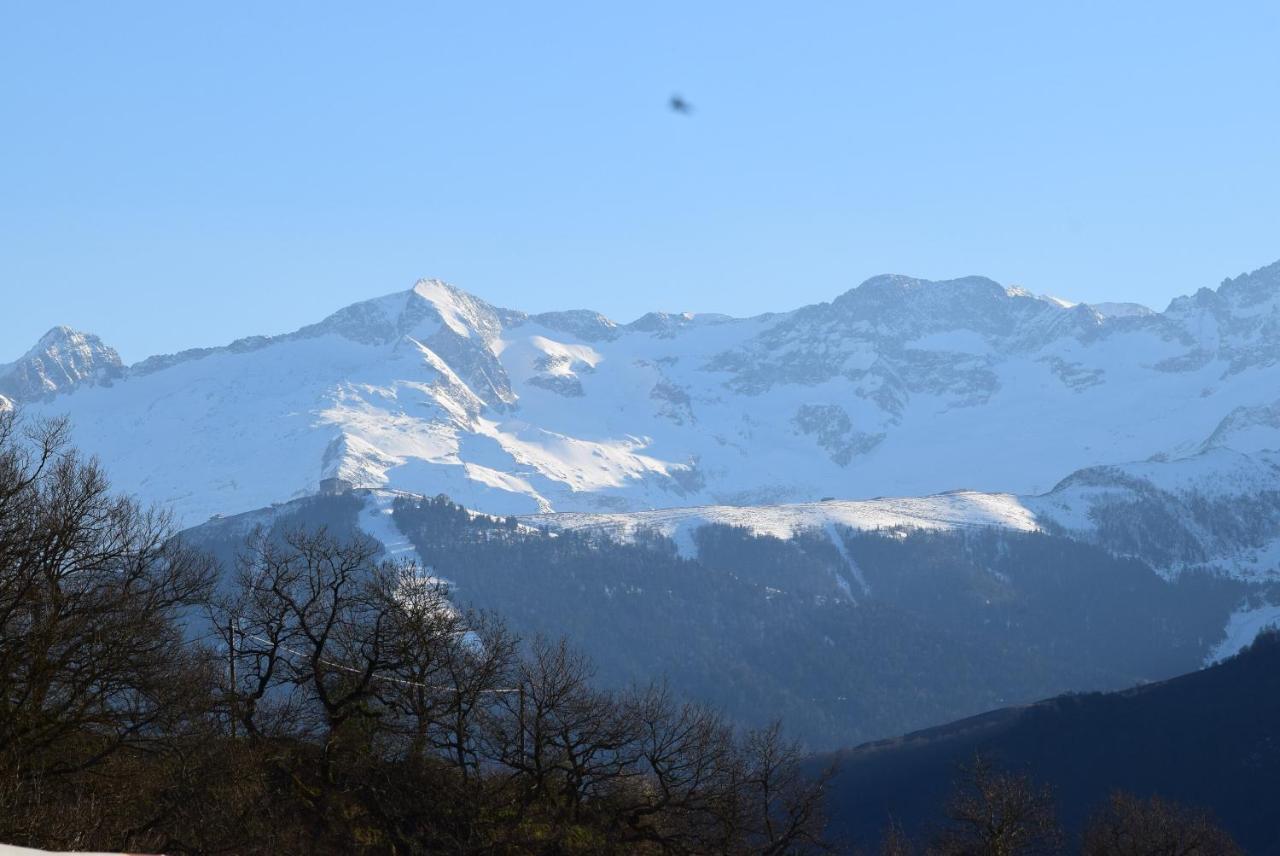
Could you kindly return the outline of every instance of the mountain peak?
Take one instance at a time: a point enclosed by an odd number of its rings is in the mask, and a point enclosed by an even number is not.
[[[1218,290],[1219,296],[1236,301],[1243,306],[1253,306],[1280,296],[1280,260],[1248,273],[1243,273],[1237,277],[1224,280]]]
[[[420,279],[412,289],[410,294],[422,304],[430,307],[437,320],[457,335],[467,338],[477,335],[486,340],[496,337],[502,329],[502,312],[487,302],[446,282],[435,279]],[[416,316],[420,309],[411,304],[406,310],[407,315]],[[420,319],[413,317],[410,322],[415,323]]]
[[[56,325],[41,336],[33,350],[37,350],[58,344],[76,341],[78,339],[87,338],[98,339],[91,334],[85,334],[64,325]]]
[[[484,301],[443,281],[432,279],[420,279],[410,289],[355,303],[338,310],[318,323],[303,328],[293,335],[308,336],[325,333],[334,333],[363,344],[391,344],[407,334],[423,340],[442,327],[463,338],[477,337],[488,342],[500,332],[504,318],[519,314],[497,309]]]
[[[57,394],[87,383],[108,383],[124,375],[124,366],[117,352],[95,335],[59,325],[50,329],[17,361],[0,369],[0,393],[14,401],[28,400]]]
[[[585,342],[602,341],[611,341],[619,335],[617,322],[593,310],[583,309],[545,312],[530,316],[532,320],[548,328],[570,333]]]
[[[1006,287],[987,277],[972,276],[940,281],[933,281],[900,275],[880,275],[872,278],[839,296],[829,306],[841,323],[863,323],[882,331],[893,331],[892,335],[918,334],[953,329],[966,329],[992,336],[1007,336],[1016,334],[1020,326],[1032,318],[1048,312],[1055,316],[1062,311],[1071,312],[1075,305],[1056,299],[1037,297],[1019,287]]]
[[[434,304],[455,304],[478,299],[467,292],[442,280],[431,278],[423,278],[416,281],[410,291],[414,295]]]
[[[935,306],[986,305],[1017,299],[1044,300],[1019,287],[1006,287],[989,278],[981,276],[969,276],[946,280],[933,281],[899,274],[885,274],[870,278],[836,298],[832,305],[838,307],[910,307],[914,310]]]

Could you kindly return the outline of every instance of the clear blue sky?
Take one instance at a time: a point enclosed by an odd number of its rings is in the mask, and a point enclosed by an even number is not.
[[[828,299],[876,273],[899,272],[935,278],[975,273],[1072,299],[1133,299],[1163,308],[1169,298],[1280,258],[1280,10],[1276,3],[662,3],[254,3],[10,2],[0,10],[0,360],[14,359],[55,322],[98,332],[131,361],[153,353],[295,328],[358,299],[406,288],[420,275],[444,278],[495,303],[533,310],[590,306],[624,322],[650,309],[754,313]],[[665,108],[676,91],[696,106],[688,119]]]

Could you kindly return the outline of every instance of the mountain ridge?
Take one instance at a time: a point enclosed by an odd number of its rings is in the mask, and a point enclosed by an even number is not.
[[[1274,737],[1274,721],[1280,710],[1280,632],[1260,636],[1247,650],[1212,668],[1116,692],[1066,695],[1016,707],[1008,707],[887,740],[877,741],[815,759],[814,766],[839,762],[828,799],[833,829],[861,843],[877,840],[892,819],[913,836],[924,838],[945,823],[944,804],[959,769],[979,755],[988,762],[1053,788],[1068,832],[1077,833],[1114,790],[1125,790],[1143,797],[1154,795],[1210,809],[1252,854],[1280,853],[1272,806],[1280,787],[1280,755]]]
[[[702,504],[744,505],[935,493],[966,485],[984,492],[1039,493],[1082,467],[1228,446],[1247,453],[1280,446],[1268,390],[1280,382],[1279,266],[1273,265],[1172,303],[1166,313],[1105,313],[973,276],[936,282],[895,275],[874,277],[827,302],[755,317],[653,313],[621,325],[590,309],[536,314],[501,308],[437,280],[420,280],[412,289],[353,304],[288,334],[242,338],[226,346],[159,355],[60,385],[37,397],[0,391],[40,415],[64,415],[96,427],[77,439],[112,462],[123,486],[147,499],[174,505],[185,521],[251,508],[311,492],[323,478],[342,478],[357,485],[450,494],[467,506],[496,513],[638,510]],[[169,476],[182,471],[196,486]]]
[[[904,274],[878,274],[826,301],[805,305],[792,310],[772,311],[745,316],[713,312],[685,312],[649,311],[628,322],[620,322],[591,308],[556,310],[532,313],[497,306],[448,282],[430,277],[418,279],[411,288],[357,301],[333,311],[323,319],[290,332],[241,336],[225,344],[152,354],[120,366],[127,370],[155,371],[179,358],[189,359],[226,350],[243,351],[296,337],[323,333],[358,308],[390,303],[430,290],[444,291],[455,298],[478,303],[508,322],[518,324],[530,321],[586,339],[593,334],[606,341],[627,330],[651,332],[687,325],[692,322],[715,323],[767,320],[805,310],[834,305],[864,289],[878,289],[886,283],[906,285],[905,291],[932,287],[946,289],[973,283],[988,285],[1009,297],[1025,298],[1062,309],[1116,307],[1133,314],[1161,314],[1136,303],[1113,302],[1094,304],[1068,301],[1048,295],[1035,295],[1017,286],[1004,286],[986,277],[974,275],[945,280],[928,280]],[[100,343],[101,339],[93,333],[56,324],[38,343],[58,331],[89,337]],[[0,363],[0,369],[9,369],[14,363]]]

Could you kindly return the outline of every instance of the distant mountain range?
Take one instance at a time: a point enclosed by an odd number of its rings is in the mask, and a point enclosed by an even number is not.
[[[0,367],[0,394],[34,414],[69,414],[80,444],[106,461],[120,487],[171,507],[187,524],[310,494],[324,478],[340,478],[355,486],[447,494],[468,507],[495,513],[627,512],[690,506],[738,506],[933,494],[958,488],[1035,497],[1077,470],[1148,460],[1173,462],[1161,472],[1256,469],[1262,482],[1274,478],[1271,457],[1255,454],[1280,447],[1280,269],[1280,262],[1172,302],[1164,312],[1118,304],[1074,305],[974,277],[935,283],[896,275],[876,277],[826,303],[754,318],[652,313],[624,326],[586,310],[532,314],[499,308],[438,281],[422,281],[408,291],[352,305],[296,332],[150,358],[128,367],[98,338],[57,327],[17,362]],[[1115,470],[1088,469],[1045,500],[1023,503],[1043,524],[1097,530],[1080,516],[1105,493],[1109,502],[1134,487]],[[1233,535],[1179,521],[1191,541],[1168,556],[1169,567],[1216,561]],[[1269,548],[1259,540],[1252,570],[1271,569]]]

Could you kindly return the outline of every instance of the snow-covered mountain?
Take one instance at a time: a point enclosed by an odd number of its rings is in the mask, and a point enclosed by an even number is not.
[[[929,494],[958,488],[1036,496],[1080,468],[1223,448],[1245,453],[1280,447],[1280,267],[1279,263],[1173,302],[1162,314],[1130,307],[1074,305],[974,277],[936,283],[894,275],[873,278],[830,302],[757,318],[653,313],[623,325],[588,310],[532,315],[498,308],[439,281],[351,306],[294,333],[240,340],[228,346],[150,358],[127,368],[94,337],[58,330],[17,363],[0,368],[0,392],[37,414],[70,414],[81,445],[103,457],[120,487],[173,507],[187,523],[313,492],[323,478],[338,477],[354,485],[447,494],[469,507],[497,513],[616,512],[700,505],[745,505]]]

